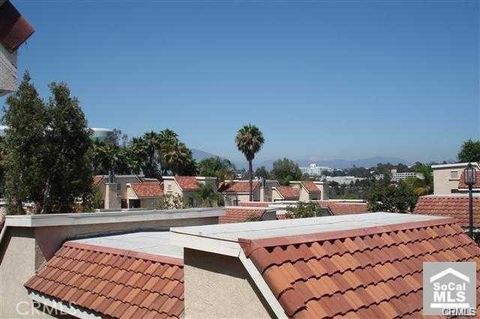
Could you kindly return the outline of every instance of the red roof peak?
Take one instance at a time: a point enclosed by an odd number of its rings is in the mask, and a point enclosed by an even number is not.
[[[299,198],[299,191],[297,188],[290,186],[277,186],[276,189],[285,200],[298,200]]]
[[[480,261],[480,249],[452,219],[442,219],[335,232],[280,238],[244,240],[241,244],[245,252],[259,271],[289,318],[389,318],[422,317],[423,306],[422,289],[422,273],[423,261]]]
[[[184,317],[184,300],[183,263],[180,259],[94,245],[66,242],[54,255],[32,278],[25,283],[26,288],[55,299],[72,306],[80,307],[107,317],[118,318],[122,317],[135,318],[139,317],[160,318],[166,317],[179,318]]]
[[[174,176],[175,180],[182,190],[187,191],[191,191],[196,190],[199,188],[199,184],[195,176]]]
[[[130,185],[133,190],[138,197],[146,198],[153,197],[160,197],[164,195],[162,184],[160,182],[148,181],[149,182],[130,183]]]

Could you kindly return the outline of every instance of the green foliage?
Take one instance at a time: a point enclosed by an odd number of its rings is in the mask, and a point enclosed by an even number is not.
[[[285,186],[289,185],[290,181],[295,181],[302,180],[303,175],[298,165],[294,162],[286,158],[277,160],[273,163],[273,167],[271,173],[272,177],[277,180],[278,180],[280,184]]]
[[[469,140],[464,142],[458,154],[458,160],[461,162],[480,162],[480,140],[476,140],[469,139]]]
[[[220,203],[223,198],[220,193],[219,194],[213,184],[209,183],[204,184],[200,184],[199,189],[195,191],[193,196],[194,202],[196,207],[217,207]]]
[[[233,163],[226,159],[222,159],[219,157],[212,157],[201,160],[198,166],[199,176],[212,176],[217,178],[217,182],[222,182],[226,180],[232,180],[235,176],[235,167]]]
[[[264,167],[266,166],[261,166],[259,169],[258,167],[253,175],[259,178],[270,179],[270,174],[266,168]]]
[[[76,200],[80,198],[84,199],[90,192],[91,182],[91,145],[90,134],[85,117],[76,98],[70,97],[70,92],[65,84],[50,83],[51,97],[47,106],[40,98],[27,72],[17,92],[8,98],[3,121],[9,128],[6,133],[4,147],[6,178],[6,195],[9,214],[24,214],[24,204],[28,202],[33,203],[33,213],[64,213],[73,211]]]
[[[248,174],[249,172],[250,189],[249,200],[252,201],[252,189],[253,169],[252,162],[255,157],[256,153],[258,153],[263,145],[265,140],[262,133],[259,128],[252,124],[248,124],[239,129],[236,136],[235,140],[238,150],[242,152],[248,162],[249,166]]]
[[[160,178],[163,175],[173,174],[174,175],[195,175],[197,171],[197,166],[190,149],[182,142],[178,138],[177,134],[168,128],[158,133],[152,131],[145,133],[141,138],[133,138],[129,148],[130,164],[134,172],[142,171],[146,177]]]
[[[98,187],[92,187],[91,191],[84,197],[84,200],[82,204],[84,213],[85,212],[92,212],[96,210],[94,209],[102,209],[104,208],[103,197]]]
[[[24,214],[23,202],[33,202],[35,207],[35,213],[42,211],[45,192],[45,183],[52,163],[49,157],[49,148],[46,135],[48,120],[47,110],[31,81],[28,71],[24,76],[17,91],[7,99],[7,106],[4,111],[3,124],[9,126],[4,140],[4,156],[6,197],[9,214]]]
[[[309,202],[310,203],[300,202],[295,206],[289,206],[287,209],[287,215],[286,213],[287,218],[307,218],[311,217],[324,216],[328,214],[328,213],[323,210],[318,204]]]
[[[155,209],[180,209],[187,208],[187,205],[185,204],[182,196],[178,194],[174,194],[172,193],[170,194],[166,194],[161,198],[155,201],[154,206]]]
[[[90,138],[91,132],[88,127],[86,119],[76,98],[70,96],[70,91],[65,83],[50,83],[51,98],[48,105],[49,127],[46,132],[50,157],[50,168],[48,173],[44,208],[45,212],[54,213],[66,213],[71,211],[76,198],[82,198],[90,192],[92,180],[91,161],[91,154],[92,142]]]
[[[407,182],[402,181],[397,185],[390,185],[392,184],[385,185],[379,184],[374,187],[370,194],[368,199],[369,205],[369,210],[374,212],[378,211],[389,212],[405,213],[413,211],[418,197],[415,193],[414,190]]]

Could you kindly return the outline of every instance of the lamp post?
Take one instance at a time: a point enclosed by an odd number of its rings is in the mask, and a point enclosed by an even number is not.
[[[465,167],[464,174],[464,181],[467,186],[468,186],[469,194],[469,235],[473,240],[473,199],[472,190],[473,186],[476,182],[476,174],[475,169],[470,162],[466,168]]]

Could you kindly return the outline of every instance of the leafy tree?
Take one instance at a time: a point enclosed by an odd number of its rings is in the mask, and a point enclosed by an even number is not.
[[[271,173],[273,178],[278,180],[281,185],[288,185],[292,181],[297,180],[301,180],[303,175],[298,165],[294,162],[286,158],[277,160],[273,163],[273,167]]]
[[[317,204],[309,202],[309,203],[304,202],[300,202],[295,206],[289,206],[287,209],[287,218],[307,218],[311,217],[324,216],[328,215],[327,211],[323,209]]]
[[[261,166],[259,169],[258,167],[254,174],[257,177],[261,178],[268,179],[270,178],[270,174],[266,168],[264,167],[266,166]]]
[[[52,163],[48,155],[47,139],[45,135],[48,123],[48,115],[44,104],[32,83],[28,72],[26,72],[17,91],[7,99],[7,106],[4,110],[3,123],[9,127],[6,133],[4,144],[4,156],[6,196],[9,214],[24,214],[23,202],[33,202],[35,209],[35,213],[39,213],[43,208],[45,181]]]
[[[155,202],[154,205],[155,209],[180,209],[187,208],[187,206],[184,202],[183,198],[181,195],[177,194],[169,193],[171,194],[166,194]]]
[[[253,199],[253,167],[252,162],[256,155],[260,150],[264,142],[264,138],[262,133],[259,128],[252,124],[248,124],[239,129],[235,139],[238,150],[242,152],[248,162],[249,166],[249,186],[250,190],[249,195],[249,200],[252,201]]]
[[[217,178],[217,182],[219,183],[224,181],[233,179],[235,176],[235,167],[233,163],[226,159],[223,159],[219,157],[212,157],[201,160],[198,166],[199,176],[212,176]]]
[[[48,106],[49,126],[46,132],[50,167],[46,181],[45,193],[44,212],[51,213],[66,213],[71,211],[75,200],[87,196],[90,191],[92,182],[91,157],[92,142],[90,138],[91,132],[87,125],[85,116],[81,109],[77,98],[70,96],[70,91],[65,83],[50,83],[51,97]]]
[[[400,213],[405,213],[413,210],[415,206],[418,196],[415,194],[413,189],[405,182],[401,181],[398,185],[387,185],[377,184],[372,191],[368,199],[370,211],[397,212]]]
[[[198,190],[195,191],[193,197],[197,207],[214,207],[218,206],[223,198],[220,193],[219,194],[213,184],[207,183],[200,185]]]
[[[480,162],[480,140],[476,140],[469,139],[469,140],[464,142],[458,154],[458,158],[460,162]]]

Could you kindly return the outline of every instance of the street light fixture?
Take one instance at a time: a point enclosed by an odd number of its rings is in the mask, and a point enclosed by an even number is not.
[[[476,171],[474,166],[470,163],[469,163],[465,169],[464,172],[464,181],[467,186],[468,186],[469,194],[469,235],[473,240],[473,200],[472,189],[474,184],[476,184]]]

